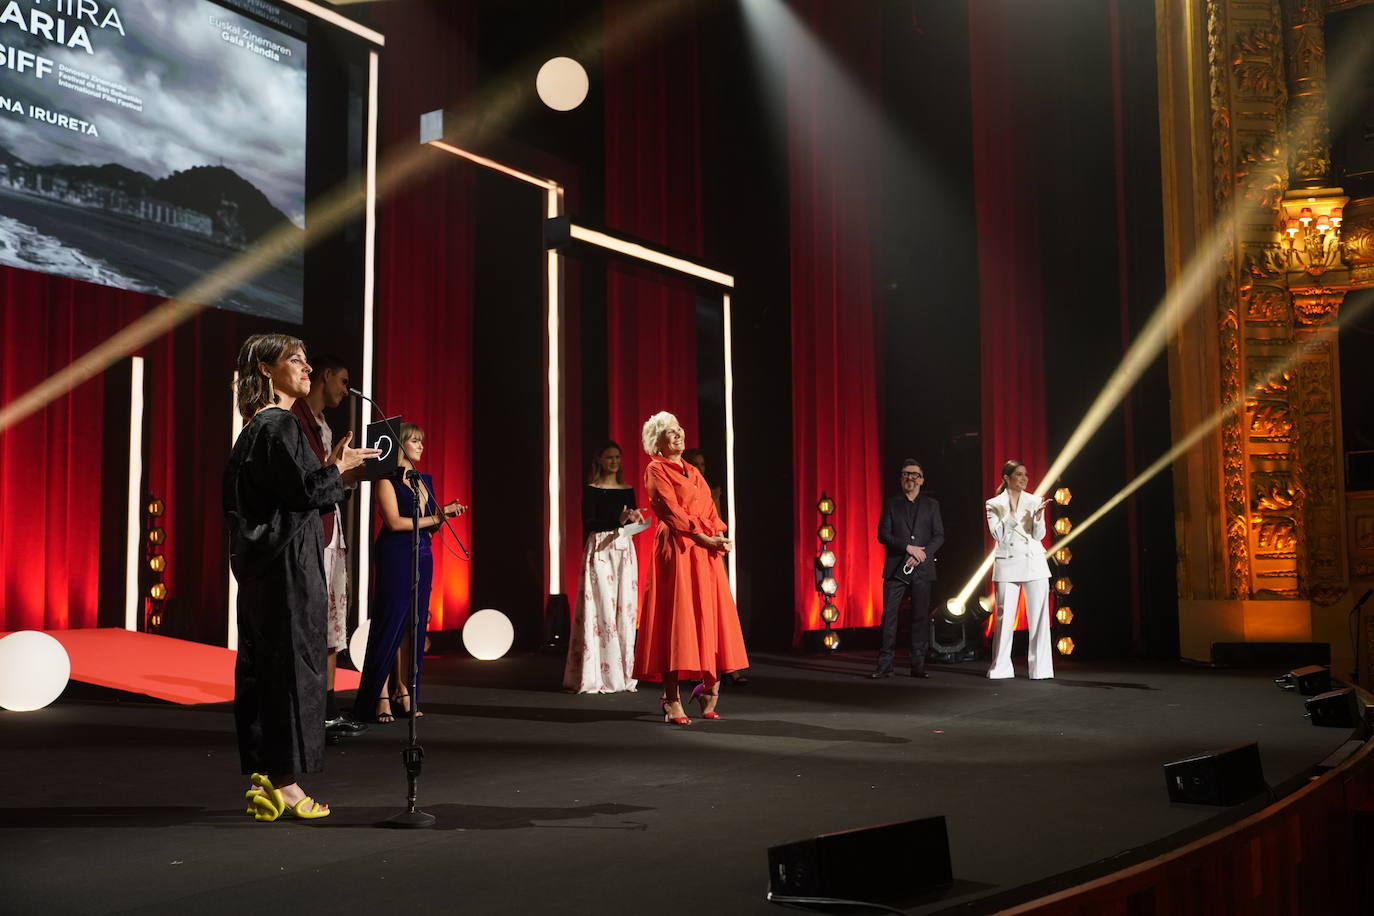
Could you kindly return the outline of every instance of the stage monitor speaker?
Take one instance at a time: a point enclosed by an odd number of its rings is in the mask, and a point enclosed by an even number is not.
[[[827,834],[768,848],[770,892],[779,897],[807,897],[869,901],[900,899],[952,883],[953,879],[945,817],[939,816]]]
[[[1330,643],[1250,642],[1234,643],[1213,643],[1211,649],[1211,660],[1214,665],[1226,667],[1281,666],[1330,665]]]
[[[1327,692],[1331,690],[1330,667],[1314,665],[1294,669],[1288,673],[1275,680],[1284,690],[1295,690],[1300,694],[1308,697]]]
[[[1345,688],[1319,694],[1306,701],[1307,714],[1313,725],[1346,728],[1354,728],[1362,717],[1362,704],[1352,688]]]
[[[1257,742],[1222,750],[1209,752],[1164,764],[1164,770],[1170,802],[1224,806],[1235,805],[1265,791],[1266,787]]]

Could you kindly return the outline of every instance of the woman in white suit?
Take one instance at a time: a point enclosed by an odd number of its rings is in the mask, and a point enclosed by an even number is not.
[[[1050,573],[1042,541],[1046,534],[1044,511],[1048,501],[1026,492],[1028,473],[1021,462],[1009,459],[1002,468],[1002,483],[996,495],[985,503],[987,523],[996,542],[993,577],[996,588],[996,614],[993,649],[993,663],[986,676],[995,679],[1015,677],[1010,655],[1020,592],[1024,594],[1027,611],[1029,644],[1028,653],[1029,677],[1033,679],[1053,678],[1053,668],[1048,599]]]

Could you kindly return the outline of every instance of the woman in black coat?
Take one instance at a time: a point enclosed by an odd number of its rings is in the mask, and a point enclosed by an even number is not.
[[[347,448],[352,433],[344,435],[321,466],[289,409],[310,390],[310,370],[301,340],[281,333],[250,336],[239,351],[236,404],[246,423],[231,452],[223,477],[223,505],[229,530],[232,570],[237,580],[239,645],[235,671],[235,714],[243,773],[251,775],[247,810],[259,820],[272,821],[286,812],[301,818],[327,817],[330,808],[309,798],[297,783],[297,774],[320,772],[323,758],[327,598],[319,517],[343,498],[347,475],[378,450]]]

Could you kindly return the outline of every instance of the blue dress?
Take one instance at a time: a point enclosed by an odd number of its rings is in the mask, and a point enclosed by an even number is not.
[[[371,625],[353,715],[360,721],[373,721],[386,679],[394,673],[396,654],[410,625],[411,600],[412,530],[393,531],[384,526],[376,538],[373,555],[374,585]],[[417,645],[422,649],[426,635],[433,568],[429,530],[421,529],[419,541],[419,621]],[[390,482],[396,497],[398,513],[403,518],[413,518],[415,492],[399,478]],[[422,516],[437,514],[437,508],[428,495],[418,514]],[[435,493],[432,475],[421,473],[423,484],[429,494]],[[412,696],[411,709],[418,709],[418,696]],[[398,692],[403,685],[392,684],[393,693]],[[400,708],[392,710],[399,718]]]

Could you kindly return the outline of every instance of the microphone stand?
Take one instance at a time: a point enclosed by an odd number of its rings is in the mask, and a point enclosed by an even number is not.
[[[401,753],[407,780],[407,810],[382,822],[384,826],[403,828],[427,828],[435,825],[437,819],[432,815],[417,809],[417,783],[421,774],[424,752],[418,741],[418,671],[424,645],[419,637],[419,556],[421,489],[419,472],[411,468],[405,472],[405,480],[414,492],[412,514],[410,632],[413,644],[411,677],[408,687],[411,706],[409,721],[408,743]],[[375,401],[358,390],[350,388],[350,392],[369,402],[385,422],[387,416]],[[402,448],[398,431],[393,430],[396,440],[396,448]]]
[[[388,819],[385,823],[391,826],[407,828],[425,828],[434,826],[436,818],[432,815],[417,809],[417,783],[421,773],[424,754],[423,749],[418,743],[418,673],[423,647],[419,634],[419,563],[421,484],[419,472],[411,467],[405,474],[406,481],[414,491],[412,511],[412,551],[410,632],[413,644],[411,677],[408,687],[411,707],[409,718],[409,739],[407,747],[403,749],[402,756],[407,778],[407,810]]]

